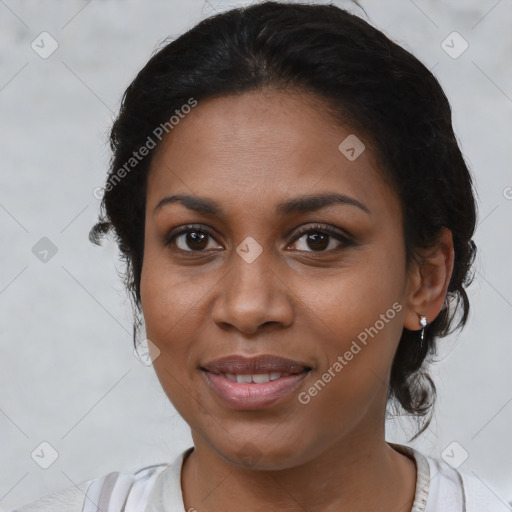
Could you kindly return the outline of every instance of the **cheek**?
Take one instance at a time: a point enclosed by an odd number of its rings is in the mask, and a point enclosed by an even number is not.
[[[324,379],[306,396],[305,401],[321,393],[324,397],[318,401],[328,400],[366,403],[372,395],[386,382],[403,328],[404,298],[402,294],[405,272],[405,263],[398,243],[398,249],[379,255],[374,252],[361,257],[357,265],[352,265],[334,278],[316,282],[314,286],[302,287],[303,299],[312,313],[311,318],[318,319],[318,325],[326,335],[319,337],[323,358],[322,365],[314,379]]]
[[[349,384],[344,390],[356,389],[363,390],[365,380],[377,384],[376,379],[386,379],[403,327],[403,304],[394,284],[387,287],[383,281],[377,286],[371,281],[366,284],[353,273],[349,278],[327,286],[322,291],[319,298],[306,302],[313,314],[310,319],[318,325],[316,331],[317,346],[324,354],[319,372],[323,374],[330,387],[338,387],[329,383],[335,381],[343,387],[340,381],[346,379]]]
[[[205,305],[218,277],[213,271],[198,276],[197,266],[172,266],[165,252],[148,244],[145,251],[141,277],[141,301],[147,337],[160,350],[157,358],[153,360],[153,366],[166,392],[176,406],[175,399],[179,401],[181,394],[196,394],[188,383],[197,363],[197,341],[207,339],[205,328]]]
[[[170,259],[165,250],[156,247],[154,242],[148,244],[145,250],[141,276],[141,302],[147,329],[152,332],[157,340],[162,341],[173,336],[164,336],[165,333],[181,329],[188,323],[193,321],[195,311],[200,308],[214,282],[212,273],[204,273],[199,277],[197,267],[171,265]]]
[[[147,338],[158,348],[153,350],[157,357],[152,356],[153,367],[161,385],[168,398],[175,408],[192,426],[196,418],[202,416],[201,411],[207,416],[209,411],[202,405],[202,399],[191,381],[190,369],[194,366],[190,360],[193,350],[192,343],[205,316],[198,313],[201,301],[208,289],[207,285],[202,285],[191,279],[182,279],[176,269],[169,269],[159,256],[155,257],[150,250],[145,255],[141,278],[141,299]]]
[[[380,417],[384,410],[390,369],[402,329],[402,305],[398,300],[393,302],[394,294],[375,287],[366,289],[358,280],[358,289],[352,289],[347,281],[341,290],[337,286],[337,292],[331,291],[328,307],[323,310],[322,319],[326,335],[321,337],[319,345],[323,354],[321,366],[315,371],[298,397],[299,406],[295,423],[303,425],[306,420],[316,427],[311,430],[317,440],[312,445],[322,444],[318,439],[332,439],[333,432],[343,435],[364,424],[366,418]],[[296,431],[297,436],[306,434]]]
[[[340,339],[356,338],[360,334],[377,323],[377,330],[382,331],[382,337],[393,339],[401,330],[401,318],[400,312],[403,308],[403,291],[405,280],[405,267],[400,251],[388,251],[384,256],[373,250],[361,254],[354,258],[354,263],[333,275],[311,283],[302,282],[300,288],[303,301],[329,329],[333,340]]]
[[[151,270],[143,271],[141,282],[141,300],[145,323],[147,337],[160,349],[162,357],[155,363],[155,367],[165,365],[170,368],[183,363],[186,356],[190,354],[189,345],[198,331],[198,324],[204,319],[204,315],[200,315],[201,299],[207,291],[204,286],[194,284],[190,281],[183,282],[172,277],[171,273],[160,273],[155,265]]]

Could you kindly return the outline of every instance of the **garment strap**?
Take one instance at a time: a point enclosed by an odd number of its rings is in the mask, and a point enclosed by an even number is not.
[[[112,472],[93,480],[88,488],[83,507],[81,512],[140,512],[145,510],[150,492],[156,480],[162,471],[168,467],[167,463],[150,466],[143,468],[132,474],[117,472]]]

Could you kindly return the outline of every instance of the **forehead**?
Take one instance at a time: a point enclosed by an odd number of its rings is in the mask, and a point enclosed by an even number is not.
[[[379,203],[393,201],[393,191],[389,189],[382,177],[366,139],[347,125],[334,124],[328,115],[325,104],[314,96],[280,91],[257,91],[202,101],[180,120],[162,142],[153,159],[148,180],[147,206],[150,210],[168,193],[183,193],[214,197],[220,202],[242,202],[246,208],[250,203],[277,202],[277,198],[310,193],[333,191],[354,196],[362,202]]]

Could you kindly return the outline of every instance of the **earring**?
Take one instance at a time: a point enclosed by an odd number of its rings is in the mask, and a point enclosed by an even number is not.
[[[422,327],[421,334],[421,339],[423,342],[424,336],[425,327],[427,324],[427,320],[426,316],[420,315],[420,319],[419,322]]]

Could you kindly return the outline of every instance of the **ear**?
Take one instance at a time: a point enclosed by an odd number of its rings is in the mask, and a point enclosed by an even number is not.
[[[418,330],[422,328],[419,322],[420,315],[425,316],[429,324],[435,319],[443,307],[452,273],[454,262],[454,252],[452,234],[447,228],[443,228],[435,246],[420,252],[422,262],[418,263],[413,263],[409,273],[407,294],[405,299],[406,305],[406,313],[404,319],[404,327],[410,330]]]

